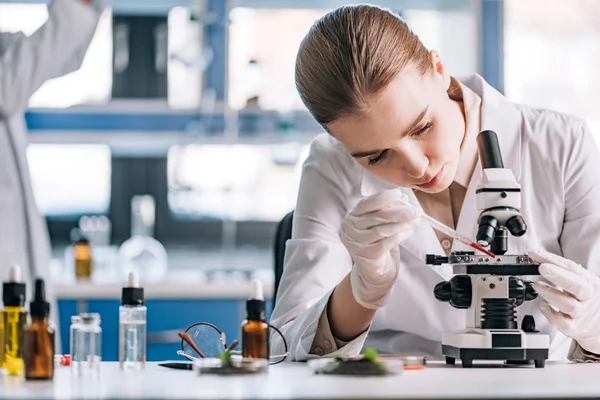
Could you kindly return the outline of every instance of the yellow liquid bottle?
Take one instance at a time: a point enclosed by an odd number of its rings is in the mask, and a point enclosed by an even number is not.
[[[5,308],[0,313],[0,330],[2,333],[2,341],[0,344],[2,348],[0,363],[1,368],[9,375],[18,376],[24,376],[23,342],[23,338],[25,326],[27,322],[27,313],[24,308],[25,298],[25,284],[21,282],[21,276],[19,266],[12,266],[10,272],[10,277],[9,281],[3,284],[3,300]]]
[[[1,318],[4,332],[3,338],[4,358],[2,367],[8,375],[20,376],[24,376],[23,341],[24,328],[27,321],[27,312],[21,307],[5,307],[1,314]]]
[[[77,280],[89,280],[92,274],[93,264],[91,247],[89,241],[85,238],[81,237],[73,246],[73,252],[75,263],[75,275]]]
[[[2,372],[4,361],[4,329],[1,314],[0,312],[0,375]]]

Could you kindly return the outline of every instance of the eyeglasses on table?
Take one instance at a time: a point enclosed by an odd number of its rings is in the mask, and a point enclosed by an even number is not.
[[[201,358],[213,358],[224,352],[228,349],[227,339],[225,333],[216,326],[207,322],[199,322],[190,326],[184,331],[191,339],[201,354],[200,354],[189,344],[185,340],[181,339],[181,350],[177,350],[177,354],[182,356],[191,361],[195,361]],[[269,365],[274,365],[283,362],[289,355],[287,342],[284,336],[279,329],[272,325],[268,324],[270,330],[273,329],[281,336],[284,344],[284,354],[270,355],[269,360]],[[232,355],[237,355],[241,356],[242,352],[239,350],[231,350]]]

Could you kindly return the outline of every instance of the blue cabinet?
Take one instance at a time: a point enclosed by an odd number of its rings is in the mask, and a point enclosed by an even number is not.
[[[147,355],[147,361],[178,360],[184,358],[176,354],[177,350],[181,349],[181,341],[177,335],[178,331],[183,331],[189,326],[197,322],[209,322],[216,326],[226,334],[228,344],[235,339],[241,340],[240,326],[245,317],[245,301],[238,299],[158,299],[145,301],[148,309],[148,321],[147,330],[148,334]],[[59,300],[59,312],[62,350],[64,354],[69,352],[69,336],[70,318],[84,308],[88,312],[95,312],[101,314],[101,325],[103,330],[102,345],[102,356],[104,361],[118,361],[118,311],[120,304],[119,300],[94,300],[85,301],[77,300]],[[269,318],[273,302],[268,298],[267,303],[267,318]]]

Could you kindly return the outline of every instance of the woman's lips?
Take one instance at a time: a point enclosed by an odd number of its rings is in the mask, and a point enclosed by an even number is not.
[[[416,185],[421,188],[428,189],[433,187],[437,185],[440,181],[443,175],[444,169],[444,165],[437,174],[428,182],[422,184]]]

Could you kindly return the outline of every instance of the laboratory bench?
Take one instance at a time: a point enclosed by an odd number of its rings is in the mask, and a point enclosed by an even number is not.
[[[251,281],[228,284],[155,284],[145,286],[147,313],[147,360],[154,361],[177,358],[176,351],[181,349],[181,341],[177,334],[196,322],[210,322],[225,333],[228,342],[241,338],[240,326],[246,315],[245,307],[246,299],[251,292]],[[119,311],[121,291],[121,285],[100,285],[79,283],[74,285],[57,285],[59,325],[63,352],[69,352],[69,329],[71,316],[84,312],[99,313],[101,317],[102,337],[102,359],[108,361],[118,361],[118,341]],[[272,285],[264,285],[268,319],[272,310]]]
[[[548,362],[545,368],[489,366],[464,369],[460,367],[430,362],[425,370],[406,370],[397,375],[377,377],[336,376],[317,374],[305,363],[286,363],[270,366],[267,372],[254,375],[230,376],[201,375],[194,371],[168,369],[149,362],[144,371],[124,372],[120,370],[118,363],[103,363],[97,377],[78,377],[72,375],[69,367],[57,367],[53,381],[28,382],[20,378],[4,376],[0,398],[25,398],[48,399],[60,398],[129,399],[212,399],[216,398],[223,399],[335,399],[358,398],[413,399],[479,399],[483,398],[504,399],[555,399],[600,398],[600,364],[569,364]]]
[[[179,249],[169,252],[169,266],[166,277],[159,283],[143,284],[147,309],[147,361],[156,361],[178,358],[176,351],[181,349],[181,341],[177,334],[196,322],[210,322],[225,333],[228,342],[240,338],[240,326],[246,315],[245,302],[251,292],[252,279],[259,279],[263,284],[267,315],[269,319],[273,305],[272,299],[274,277],[271,258],[264,252],[240,252],[225,261],[220,258],[220,253]],[[71,316],[84,312],[92,312],[101,314],[102,340],[102,356],[105,361],[118,361],[118,313],[124,277],[112,268],[98,269],[91,281],[76,281],[73,273],[65,269],[60,257],[55,257],[53,269],[53,280],[58,302],[58,318],[62,352],[69,352],[69,329]]]

